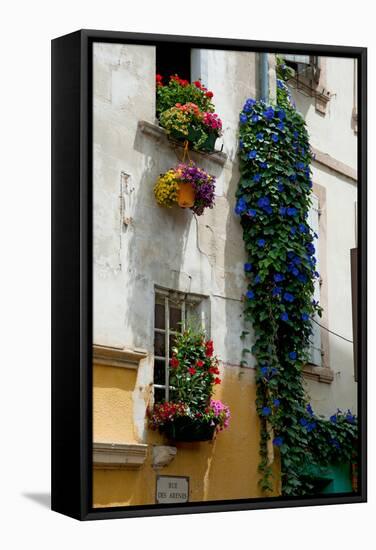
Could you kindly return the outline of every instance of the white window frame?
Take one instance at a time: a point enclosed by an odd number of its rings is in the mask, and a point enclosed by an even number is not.
[[[189,294],[177,291],[159,288],[158,286],[155,291],[154,309],[158,302],[163,301],[165,313],[165,329],[154,327],[154,335],[157,333],[164,334],[165,357],[154,355],[154,360],[164,361],[165,365],[165,384],[154,384],[154,372],[153,375],[153,389],[163,389],[165,402],[169,400],[170,390],[174,388],[169,384],[170,372],[170,336],[178,333],[170,329],[170,305],[181,306],[181,320],[183,331],[186,325],[187,315],[191,308],[197,308],[202,304],[205,297],[193,294]],[[204,310],[201,310],[201,326],[207,333],[207,329]]]
[[[311,320],[312,334],[310,339],[309,354],[309,364],[318,367],[323,366],[323,357],[324,353],[322,344],[321,331],[321,327],[316,323],[320,323],[320,318],[316,313],[314,318],[317,322]],[[316,250],[316,271],[320,273],[320,256],[319,252],[320,234],[320,218],[321,214],[320,205],[320,197],[313,192],[311,196],[312,204],[309,210],[308,222],[311,228],[319,237],[314,242]],[[316,278],[314,284],[314,293],[313,298],[320,303],[321,301],[321,274],[320,278]]]

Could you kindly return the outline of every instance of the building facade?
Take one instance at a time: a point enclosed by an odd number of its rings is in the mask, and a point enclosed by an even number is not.
[[[252,328],[244,325],[242,297],[246,290],[243,265],[246,260],[239,220],[234,214],[235,196],[239,175],[237,152],[239,114],[246,98],[260,96],[260,55],[250,52],[191,50],[187,62],[191,80],[199,78],[214,92],[214,103],[224,125],[217,152],[210,155],[191,153],[191,158],[217,178],[215,207],[198,218],[189,210],[161,208],[156,204],[153,189],[157,177],[180,161],[182,150],[173,146],[155,120],[155,76],[159,66],[169,62],[156,47],[99,43],[94,45],[93,74],[94,243],[93,396],[94,409],[93,450],[94,463],[93,486],[94,507],[155,504],[157,476],[189,477],[189,502],[259,497],[259,423],[255,401],[256,393],[254,359],[248,353],[246,365],[241,350],[252,347]],[[312,80],[301,74],[302,60],[286,60],[298,68],[291,89],[298,108],[305,117],[316,157],[313,167],[314,197],[310,222],[318,228],[320,284],[317,289],[325,314],[315,327],[312,348],[312,363],[305,368],[307,390],[316,413],[328,415],[338,408],[356,409],[352,338],[350,249],[356,247],[356,115],[353,111],[356,76],[353,60],[322,59],[319,74]],[[167,390],[157,374],[170,350],[173,333],[181,320],[190,316],[198,318],[212,340],[219,359],[222,382],[214,394],[231,408],[230,427],[210,442],[170,444],[163,436],[147,428],[146,409]],[[271,101],[275,96],[275,57],[269,54],[267,79]],[[275,495],[280,491],[278,455],[270,448],[270,458],[275,474]],[[249,333],[244,340],[240,337],[245,328]],[[344,336],[349,342],[325,330]]]

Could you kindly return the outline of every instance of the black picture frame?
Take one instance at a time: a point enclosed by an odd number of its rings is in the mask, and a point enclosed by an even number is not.
[[[86,520],[272,508],[366,502],[367,492],[367,278],[367,48],[273,42],[88,30],[81,30],[52,40],[52,510],[80,520]],[[166,44],[181,43],[200,48],[206,47],[261,52],[307,53],[314,55],[357,58],[358,62],[358,230],[357,301],[358,305],[357,344],[358,392],[360,439],[359,485],[357,493],[301,498],[278,497],[182,504],[177,507],[172,505],[156,505],[93,509],[92,504],[92,395],[92,327],[92,195],[92,46],[95,41],[134,44]]]

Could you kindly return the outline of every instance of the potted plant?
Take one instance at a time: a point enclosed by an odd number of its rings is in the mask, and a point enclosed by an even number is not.
[[[213,342],[205,339],[205,333],[188,328],[183,333],[178,335],[171,362],[170,384],[172,388],[170,401],[156,404],[148,412],[149,426],[153,429],[165,434],[170,439],[176,441],[207,441],[212,439],[215,433],[229,427],[230,409],[220,401],[212,399],[213,387],[221,382],[219,376],[218,359],[213,354]]]
[[[160,175],[154,187],[154,192],[157,203],[161,206],[170,207],[176,204],[183,208],[191,208],[196,215],[201,215],[205,208],[213,208],[215,197],[215,177],[209,174],[191,161],[188,163],[181,163],[177,166]]]
[[[194,150],[209,152],[214,151],[216,139],[222,134],[222,123],[218,115],[214,113],[214,106],[211,101],[213,93],[203,86],[199,80],[191,83],[176,76],[171,76],[168,85],[164,86],[162,77],[157,74],[157,116],[162,127],[166,129],[169,137],[182,142],[187,141]]]

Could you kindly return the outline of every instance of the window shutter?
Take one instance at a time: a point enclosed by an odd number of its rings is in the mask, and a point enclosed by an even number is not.
[[[322,356],[321,333],[320,325],[313,321],[311,322],[312,328],[312,332],[310,340],[309,357],[309,362],[316,366],[322,366]],[[312,203],[308,216],[308,222],[311,228],[319,237],[314,242],[316,250],[316,269],[320,274],[320,261],[318,251],[320,237],[319,218],[319,198],[315,195],[313,193],[311,197]],[[313,299],[320,302],[320,281],[316,277],[314,287],[314,292]],[[320,317],[315,313],[315,320],[320,323]]]

